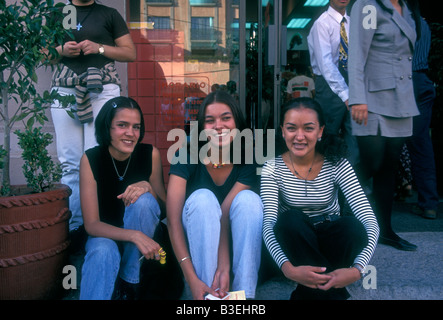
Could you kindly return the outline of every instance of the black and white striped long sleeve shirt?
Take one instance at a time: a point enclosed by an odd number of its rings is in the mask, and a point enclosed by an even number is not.
[[[266,246],[274,260],[280,268],[288,259],[276,239],[274,229],[279,214],[293,208],[301,210],[310,217],[327,214],[340,215],[340,208],[338,202],[338,190],[341,189],[355,217],[363,224],[368,236],[368,244],[353,261],[364,267],[368,264],[375,250],[379,233],[378,223],[371,207],[360,185],[353,169],[347,160],[343,159],[335,164],[325,159],[321,170],[315,179],[306,181],[298,178],[291,172],[284,162],[281,156],[274,159],[269,160],[264,164],[261,175],[261,196],[264,207],[263,236]]]

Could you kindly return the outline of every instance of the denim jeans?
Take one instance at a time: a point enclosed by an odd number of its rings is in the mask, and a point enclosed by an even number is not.
[[[254,298],[256,289],[261,258],[262,232],[263,206],[260,197],[255,193],[249,190],[243,190],[237,194],[233,201],[229,212],[232,237],[232,268],[233,276],[232,291],[245,290],[246,298]],[[192,193],[187,199],[183,210],[182,219],[194,268],[198,277],[208,286],[212,285],[217,266],[220,231],[220,219],[222,215],[220,205],[215,195],[209,189],[199,189]]]
[[[111,299],[117,276],[129,283],[139,283],[140,265],[139,259],[141,254],[135,244],[131,242],[118,243],[111,239],[99,237],[89,237],[86,246],[86,253],[82,270],[82,275],[80,293],[80,300],[107,300]],[[126,208],[124,216],[124,228],[128,229],[141,231],[149,237],[152,238],[159,222],[160,214],[160,208],[155,198],[149,193],[144,193],[137,201]],[[122,254],[120,251],[120,244],[122,249]]]
[[[95,128],[93,122],[83,124],[76,118],[71,118],[65,110],[61,107],[57,99],[51,107],[51,113],[56,135],[56,142],[58,158],[62,167],[62,174],[61,183],[67,185],[71,188],[72,193],[69,199],[69,207],[72,214],[69,226],[70,231],[76,229],[83,224],[82,214],[80,206],[79,183],[79,173],[80,159],[86,150],[97,145],[95,137]],[[115,97],[120,96],[120,87],[115,84],[105,84],[101,93],[89,93],[90,98],[93,110],[93,115],[95,119],[105,102]],[[75,95],[75,88],[55,87],[52,90],[57,90],[60,95]],[[73,109],[77,108],[74,104]]]

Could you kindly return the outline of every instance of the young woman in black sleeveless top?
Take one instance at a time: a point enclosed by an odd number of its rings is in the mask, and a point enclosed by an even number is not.
[[[81,204],[85,228],[89,236],[86,246],[86,253],[82,271],[80,299],[111,299],[116,280],[125,288],[133,288],[139,282],[140,266],[139,259],[143,256],[147,259],[159,259],[162,252],[161,246],[152,239],[160,218],[160,207],[164,205],[166,196],[159,150],[151,145],[141,143],[145,129],[142,112],[138,104],[132,98],[118,97],[110,100],[104,105],[96,120],[96,136],[99,146],[87,150],[81,161],[80,174],[80,186]]]

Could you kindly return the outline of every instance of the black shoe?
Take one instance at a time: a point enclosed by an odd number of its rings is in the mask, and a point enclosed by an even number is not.
[[[432,209],[425,209],[423,212],[422,216],[427,219],[436,219],[437,217],[437,211]]]
[[[87,242],[88,235],[85,230],[84,225],[82,225],[76,229],[70,231],[69,233],[69,237],[71,242],[69,246],[69,253],[72,254],[83,253],[85,248],[86,240]]]
[[[399,237],[393,238],[384,237],[380,236],[379,239],[379,243],[391,246],[399,250],[408,251],[415,251],[417,248],[417,246]]]
[[[425,209],[418,207],[420,206],[414,205],[411,210],[412,212],[413,213],[423,217],[423,218],[430,219],[436,219],[437,217],[437,210],[431,209]]]

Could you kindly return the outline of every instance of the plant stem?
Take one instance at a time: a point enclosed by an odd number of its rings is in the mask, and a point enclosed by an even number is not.
[[[1,89],[2,103],[3,108],[2,112],[2,116],[4,124],[4,140],[3,147],[8,154],[4,160],[4,165],[2,175],[2,185],[5,190],[9,190],[10,182],[10,134],[11,130],[10,123],[8,108],[9,102],[8,91],[8,87],[6,86]],[[4,78],[3,70],[0,74],[0,82],[3,82]]]

